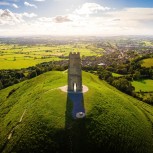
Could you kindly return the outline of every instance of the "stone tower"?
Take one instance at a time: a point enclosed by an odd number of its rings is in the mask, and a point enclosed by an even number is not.
[[[81,63],[80,54],[79,52],[77,53],[70,53],[69,56],[69,60],[68,75],[68,91],[73,92],[81,92],[82,90],[82,78]]]

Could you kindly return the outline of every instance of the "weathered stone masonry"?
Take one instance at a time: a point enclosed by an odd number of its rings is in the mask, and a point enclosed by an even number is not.
[[[68,91],[73,92],[81,92],[82,90],[82,75],[81,66],[81,62],[80,53],[79,52],[77,53],[70,53],[69,56],[69,61],[68,76]]]

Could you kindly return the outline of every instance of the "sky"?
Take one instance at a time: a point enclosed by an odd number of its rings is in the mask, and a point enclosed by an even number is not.
[[[0,36],[21,36],[40,35],[71,36],[75,35],[80,36],[99,36],[134,35],[153,35],[153,0],[0,0]]]

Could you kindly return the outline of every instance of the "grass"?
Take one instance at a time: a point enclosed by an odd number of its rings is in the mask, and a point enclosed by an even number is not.
[[[37,143],[41,143],[42,139],[47,142],[50,146],[54,145],[54,141],[50,138],[46,137],[49,131],[53,134],[57,132],[63,131],[65,126],[65,111],[66,105],[65,103],[66,99],[66,95],[55,88],[64,85],[63,82],[66,82],[65,78],[62,79],[63,76],[57,72],[52,73],[54,74],[47,73],[47,74],[29,81],[24,82],[19,85],[13,87],[5,90],[1,96],[1,110],[3,110],[1,113],[1,117],[0,121],[2,124],[0,128],[3,132],[0,138],[1,146],[6,140],[7,136],[9,132],[15,126],[19,119],[25,109],[27,110],[25,115],[24,122],[19,125],[19,128],[16,129],[13,138],[9,142],[5,151],[8,152],[13,148],[10,146],[16,146],[22,135],[22,141],[16,151],[20,151],[24,147],[29,146],[29,150],[25,150],[30,153],[33,149],[30,143],[34,143],[35,146]],[[10,96],[2,105],[2,103],[8,91],[9,93],[13,89],[17,89],[15,93]],[[62,98],[58,98],[59,95]],[[20,97],[17,100],[16,97]],[[51,79],[46,79],[49,77]],[[44,80],[42,83],[42,79]],[[8,123],[10,123],[9,125],[8,127]],[[43,142],[43,146],[44,144],[45,142]],[[55,101],[56,98],[56,103]]]
[[[137,92],[141,91],[146,92],[152,92],[153,90],[153,80],[146,79],[148,80],[134,81],[133,80],[132,84],[135,88],[136,93]]]
[[[149,59],[144,59],[142,63],[142,66],[146,67],[150,67],[153,66],[153,58],[147,58]]]
[[[113,77],[119,77],[123,76],[123,75],[116,73],[112,73]]]
[[[153,147],[152,129],[153,119],[153,107],[122,93],[106,83],[106,82],[99,80],[97,76],[89,73],[83,72],[83,82],[89,89],[88,93],[84,93],[84,103],[86,111],[86,118],[82,120],[73,120],[70,116],[70,111],[73,107],[71,102],[67,96],[68,95],[57,88],[64,85],[67,83],[67,74],[60,72],[48,72],[35,78],[9,87],[0,91],[0,143],[0,147],[1,151],[6,152],[65,152],[69,153],[72,149],[73,153],[80,152],[78,153],[87,152],[85,153],[99,152],[103,151],[104,153],[108,152],[125,153],[131,152],[136,153],[153,153]],[[12,128],[16,126],[25,109],[26,111],[23,120],[15,129],[11,139],[7,142],[7,138]],[[67,110],[68,114],[65,114]],[[69,128],[67,129],[66,124]]]
[[[31,66],[35,66],[35,65],[40,63],[47,62],[54,60],[55,61],[60,59],[58,58],[54,58],[44,59],[46,60],[42,59],[38,59],[36,60],[32,58],[33,59],[19,59],[14,61],[13,59],[11,60],[0,60],[0,69],[16,69],[27,68]]]
[[[26,68],[32,66],[34,66],[39,63],[58,60],[59,60],[63,59],[59,57],[64,56],[68,56],[70,52],[78,52],[78,49],[81,54],[81,56],[85,55],[86,56],[91,56],[96,55],[94,56],[102,55],[103,53],[103,49],[94,47],[94,46],[88,44],[84,44],[70,45],[72,44],[64,45],[44,45],[24,46],[15,45],[9,44],[11,45],[5,44],[0,44],[0,69],[15,69]]]

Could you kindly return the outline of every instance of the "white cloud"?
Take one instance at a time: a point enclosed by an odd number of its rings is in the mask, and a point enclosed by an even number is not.
[[[0,2],[0,6],[9,6],[10,4],[11,3],[5,2]]]
[[[102,36],[109,35],[116,35],[143,34],[141,35],[148,34],[153,34],[153,8],[125,8],[121,10],[116,10],[105,7],[95,3],[85,3],[80,7],[75,10],[72,10],[72,14],[66,14],[60,15],[53,17],[37,17],[37,14],[31,13],[13,13],[9,11],[4,12],[4,10],[0,10],[0,30],[1,28],[0,35],[5,34],[5,30],[8,30],[8,34],[12,35],[14,34],[18,35],[22,34],[27,35],[39,34],[64,35],[104,35]],[[3,27],[1,25],[7,25],[12,25],[8,28],[7,26]]]
[[[38,2],[42,2],[46,0],[32,0]]]
[[[33,13],[29,13],[25,12],[21,14],[23,17],[34,18],[32,17],[37,17],[37,14]]]
[[[9,25],[13,25],[17,23],[20,23],[24,21],[20,16],[11,12],[11,11],[7,9],[5,10],[0,10],[0,24],[3,25],[8,24]]]
[[[89,15],[95,13],[97,13],[99,11],[107,11],[111,9],[109,7],[105,7],[100,5],[96,3],[86,3],[84,4],[80,7],[80,8],[75,10],[74,13],[78,14],[82,15],[80,14],[85,15]]]
[[[13,2],[16,3],[14,2],[19,2],[21,0],[1,0],[4,1]]]
[[[152,20],[153,18],[153,8],[126,8],[124,9],[119,11],[111,12],[106,13],[112,16],[116,16],[114,17],[118,16],[116,17],[126,20]]]
[[[52,22],[52,18],[42,17],[37,19],[39,20],[37,21],[44,22]]]
[[[118,26],[127,27],[131,28],[131,27],[136,29],[137,30],[135,31],[140,30],[141,33],[140,27],[141,28],[146,28],[150,26],[147,22],[152,22],[153,20],[153,8],[125,8],[125,9],[117,11],[109,12],[107,12],[107,15],[109,15],[109,18],[115,19],[119,19],[116,21],[114,20]]]
[[[24,4],[26,6],[37,8],[38,7],[34,4],[31,4],[25,1]]]
[[[26,20],[25,22],[24,17],[29,18],[37,17],[38,16],[34,13],[26,13],[28,12],[20,13],[14,13],[7,9],[5,10],[0,9],[0,25],[17,25],[22,23],[26,23]]]
[[[15,8],[19,8],[18,5],[14,4],[11,5]]]
[[[113,10],[105,9],[110,11],[105,11],[99,15],[91,15],[98,10],[102,10],[101,6],[95,7],[91,7],[89,8],[91,9],[86,9],[90,7],[82,7],[85,5],[83,5],[80,10],[81,10],[81,13],[74,11],[72,15],[74,16],[73,20],[71,16],[71,19],[74,21],[71,23],[71,27],[75,27],[74,32],[76,28],[77,30],[78,28],[78,33],[82,31],[83,31],[84,34],[103,35],[115,35],[134,34],[153,34],[153,29],[151,28],[153,25],[153,8],[126,8],[121,10],[117,10],[111,9]],[[82,14],[89,14],[86,16],[82,16]],[[85,9],[81,9],[84,8],[85,8]]]
[[[72,20],[68,17],[70,16],[57,16],[53,18],[53,22],[58,23],[71,22]]]

